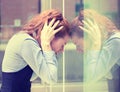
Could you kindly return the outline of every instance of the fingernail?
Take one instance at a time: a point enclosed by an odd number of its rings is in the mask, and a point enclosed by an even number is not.
[[[58,23],[61,21],[57,20]]]

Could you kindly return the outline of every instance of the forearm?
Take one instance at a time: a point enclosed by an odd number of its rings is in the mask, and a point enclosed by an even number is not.
[[[54,52],[53,51],[49,52],[45,52],[45,50],[43,53],[45,57],[44,59],[46,60],[46,63],[43,63],[42,67],[41,65],[41,70],[40,75],[42,76],[43,80],[47,80],[45,82],[49,83],[53,83],[57,82],[57,71],[58,65],[56,57]],[[51,53],[53,54],[50,54]]]
[[[45,81],[46,83],[50,83],[58,81],[57,80],[57,61],[56,56],[54,51],[42,51],[38,44],[36,44],[36,42],[30,40],[26,40],[23,45],[20,51],[22,53],[20,54],[21,56],[24,60],[31,68],[34,72],[35,74],[41,78],[41,80]]]
[[[85,61],[84,66],[84,78],[86,79],[83,79],[87,82],[88,82],[92,81],[95,76],[96,69],[97,61],[99,55],[99,51],[91,51],[87,52],[87,53],[84,57],[84,63]],[[96,75],[96,77],[97,77],[97,76]]]
[[[52,50],[51,46],[49,42],[42,42],[41,45],[43,51],[51,51]]]

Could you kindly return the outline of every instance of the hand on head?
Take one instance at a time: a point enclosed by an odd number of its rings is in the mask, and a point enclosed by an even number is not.
[[[95,20],[91,21],[93,20],[87,19],[82,21],[84,25],[84,27],[80,26],[79,25],[80,29],[82,29],[84,32],[84,39],[91,42],[91,47],[90,45],[91,48],[90,49],[96,50],[100,50],[101,46],[101,31],[98,25]]]
[[[58,25],[60,22],[59,20],[55,22],[56,19],[54,17],[48,25],[48,20],[46,21],[43,28],[41,32],[41,43],[42,49],[46,49],[46,46],[49,46],[50,47],[50,44],[53,39],[55,34],[60,31],[63,27],[64,26],[62,26],[57,29],[55,29]],[[48,48],[50,49],[52,48]]]

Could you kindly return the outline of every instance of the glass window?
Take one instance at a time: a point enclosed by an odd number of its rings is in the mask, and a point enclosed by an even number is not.
[[[10,39],[12,35],[21,30],[21,28],[26,22],[28,20],[33,16],[45,10],[54,8],[57,9],[61,10],[63,14],[67,19],[70,23],[79,13],[79,10],[83,8],[92,8],[107,16],[113,20],[119,29],[120,21],[120,17],[119,19],[120,11],[120,5],[119,7],[120,1],[118,0],[29,0],[29,4],[27,0],[0,0],[0,69],[1,67],[1,63],[4,55],[4,51],[8,41]],[[40,90],[44,90],[40,92],[47,92],[51,90],[51,92],[82,92],[83,90],[83,83],[84,75],[83,77],[84,70],[83,54],[76,51],[76,48],[74,44],[70,41],[65,47],[65,52],[62,54],[58,55],[58,79],[58,84],[52,87],[54,89],[50,89],[50,87],[45,86],[45,89],[44,87],[40,85]],[[38,77],[32,84],[33,84],[32,91],[36,91],[37,92],[34,84],[39,84],[40,80]],[[0,73],[0,82],[1,80],[1,71]]]

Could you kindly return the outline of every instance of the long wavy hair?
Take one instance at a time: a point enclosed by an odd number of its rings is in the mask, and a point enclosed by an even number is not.
[[[111,34],[112,34],[117,31],[118,31],[118,30],[114,23],[107,17],[100,14],[94,10],[90,9],[83,9],[85,10],[81,10],[79,13],[79,17],[78,15],[75,19],[74,18],[71,24],[71,30],[72,28],[71,34],[72,36],[72,32],[73,34],[75,30],[79,35],[80,37],[84,37],[83,36],[85,32],[84,33],[82,29],[81,31],[79,27],[78,29],[78,26],[84,26],[84,23],[83,25],[82,20],[87,19],[85,18],[92,20],[93,22],[93,18],[95,20],[99,27],[101,32],[102,38],[102,40],[104,40],[111,36]]]
[[[34,38],[40,43],[38,44],[42,43],[40,41],[40,35],[42,30],[45,23],[45,21],[49,20],[48,21],[48,23],[54,18],[56,19],[55,23],[57,20],[60,20],[60,22],[56,28],[55,29],[59,28],[60,26],[64,26],[63,27],[59,32],[55,34],[55,38],[59,37],[63,37],[62,38],[66,35],[69,35],[69,24],[67,20],[65,19],[60,11],[55,9],[50,9],[52,10],[47,10],[37,15],[30,20],[24,25],[22,30],[24,31]],[[34,35],[35,34],[37,35]]]

